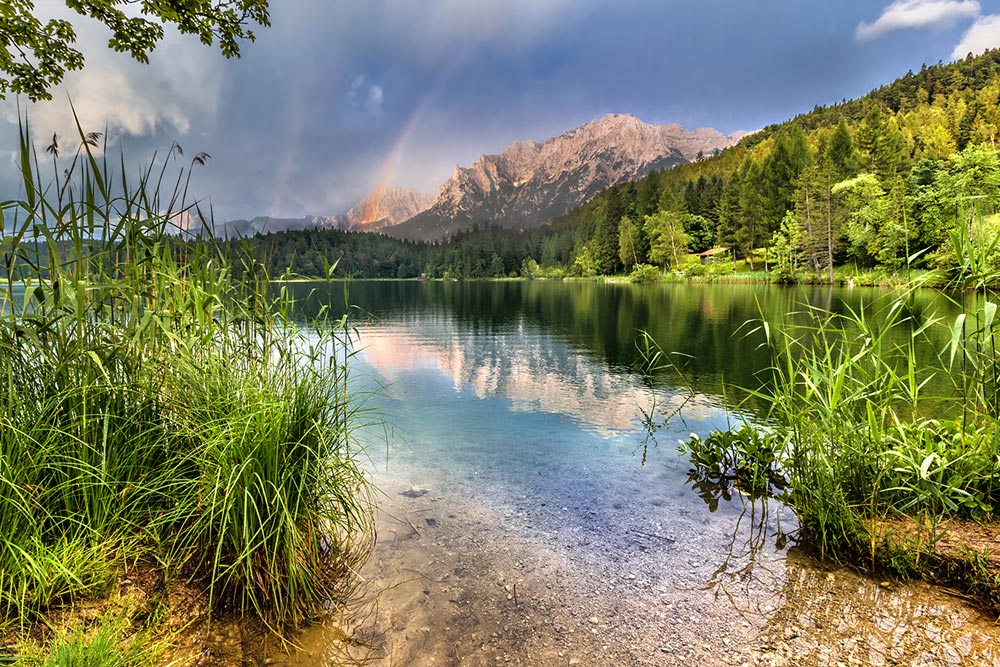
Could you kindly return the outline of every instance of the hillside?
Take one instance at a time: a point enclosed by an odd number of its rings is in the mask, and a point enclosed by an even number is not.
[[[643,261],[679,269],[678,257],[714,246],[727,246],[756,268],[777,268],[780,280],[833,280],[833,266],[850,263],[858,270],[897,271],[912,257],[917,267],[942,269],[947,276],[957,268],[950,236],[965,211],[987,225],[1000,206],[1000,167],[995,146],[1000,123],[1000,52],[992,51],[949,64],[924,67],[858,99],[831,106],[821,106],[788,121],[766,127],[718,155],[635,182],[606,190],[562,218],[562,224],[581,230],[572,267],[578,273],[615,273]],[[683,249],[676,256],[667,247]]]

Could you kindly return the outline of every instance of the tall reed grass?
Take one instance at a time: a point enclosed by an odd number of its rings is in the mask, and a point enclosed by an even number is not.
[[[761,386],[729,392],[749,397],[736,409],[740,422],[728,432],[714,432],[706,438],[695,436],[683,446],[695,466],[733,480],[748,493],[760,492],[760,486],[744,481],[773,479],[777,470],[789,483],[774,491],[797,512],[801,535],[828,557],[909,568],[913,559],[893,563],[892,527],[915,524],[918,542],[913,554],[931,548],[938,537],[937,529],[943,519],[991,520],[1000,509],[1000,371],[998,301],[989,286],[1000,282],[989,260],[998,242],[976,242],[964,225],[952,235],[959,262],[950,282],[952,303],[959,315],[914,317],[908,304],[921,282],[884,295],[876,304],[841,312],[803,306],[803,312],[782,321],[758,321],[752,332],[763,335],[774,364],[762,376]]]
[[[46,162],[36,152],[26,120],[20,127],[20,169],[24,188],[18,198],[0,203],[0,381],[5,385],[0,404],[0,622],[31,623],[53,605],[104,592],[116,582],[125,562],[141,562],[204,588],[216,607],[258,615],[278,630],[299,624],[344,591],[371,541],[370,488],[350,446],[354,408],[347,389],[349,332],[329,321],[308,332],[292,323],[290,299],[272,288],[265,267],[229,241],[184,239],[182,220],[202,213],[187,200],[191,171],[207,158],[198,154],[187,165],[178,146],[130,177],[124,157],[113,163],[96,135],[79,132],[79,147],[70,155],[60,155],[53,142]]]

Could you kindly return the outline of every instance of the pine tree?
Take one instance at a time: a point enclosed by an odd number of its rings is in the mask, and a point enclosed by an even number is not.
[[[740,170],[739,216],[736,221],[735,235],[736,245],[747,259],[752,270],[754,270],[753,259],[753,251],[762,245],[764,227],[761,223],[765,213],[765,205],[761,167],[749,157]]]
[[[615,187],[609,190],[603,213],[598,223],[591,247],[597,272],[603,275],[609,275],[619,272],[622,266],[618,251],[619,245],[619,224],[626,211],[626,205],[620,188]]]

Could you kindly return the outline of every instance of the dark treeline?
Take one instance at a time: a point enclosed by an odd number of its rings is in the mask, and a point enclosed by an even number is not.
[[[473,278],[518,276],[537,273],[542,262],[549,266],[562,266],[572,261],[575,249],[581,242],[581,232],[572,225],[561,224],[526,230],[512,230],[493,227],[462,232],[442,243],[403,241],[380,234],[321,229],[289,231],[254,237],[247,241],[261,260],[277,275],[289,270],[292,274],[309,277],[323,276],[333,266],[333,275],[360,278],[411,278],[423,275],[436,278]]]
[[[953,272],[968,259],[955,255],[957,233],[983,250],[982,261],[1000,268],[1000,252],[992,252],[990,242],[1000,231],[1000,162],[995,145],[1000,122],[1000,52],[994,51],[946,65],[927,66],[861,98],[814,110],[781,124],[769,126],[715,156],[608,189],[579,208],[541,228],[524,230],[476,229],[434,244],[399,241],[382,235],[323,230],[284,232],[250,240],[272,271],[319,277],[330,263],[337,262],[335,275],[368,278],[541,276],[617,274],[650,264],[697,273],[701,263],[690,254],[716,247],[731,248],[730,259],[744,259],[748,270],[769,270],[777,280],[833,281],[835,266],[848,264],[852,270],[894,272],[907,265]]]

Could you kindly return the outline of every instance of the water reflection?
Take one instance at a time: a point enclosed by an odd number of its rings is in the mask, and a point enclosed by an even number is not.
[[[436,372],[448,380],[456,394],[469,393],[480,399],[507,399],[513,412],[542,412],[562,415],[599,434],[608,437],[635,429],[641,416],[641,408],[651,402],[649,391],[634,374],[609,372],[608,368],[572,347],[567,341],[552,338],[524,320],[516,320],[489,335],[449,319],[413,315],[404,320],[359,326],[361,356],[389,383],[397,383],[405,373]],[[685,418],[699,419],[718,412],[718,406],[711,396],[691,397],[667,390],[659,399],[661,409],[671,410],[683,404]]]
[[[688,360],[679,379],[671,375],[660,378],[669,384],[688,386],[719,403],[735,387],[758,388],[762,379],[759,373],[772,363],[762,334],[745,323],[764,317],[772,321],[808,322],[810,305],[833,313],[874,312],[897,295],[881,290],[753,285],[660,285],[646,286],[584,282],[535,282],[463,283],[358,281],[348,284],[348,299],[376,322],[407,322],[416,336],[424,324],[445,322],[468,337],[506,335],[513,331],[542,333],[562,342],[611,374],[633,374],[641,360],[634,344],[639,330],[648,331],[663,349]],[[935,316],[950,321],[958,311],[957,305],[936,291],[924,290],[906,295],[905,308],[915,327]],[[344,285],[295,284],[289,288],[300,301],[303,318],[325,305],[337,310],[344,308]],[[928,358],[944,348],[948,332],[944,326],[941,339],[927,345]],[[483,372],[502,367],[495,365],[486,367]]]
[[[731,537],[725,545],[719,564],[707,579],[706,590],[712,591],[716,599],[724,598],[733,609],[750,611],[749,604],[764,585],[782,581],[784,573],[784,562],[774,558],[774,554],[783,552],[788,544],[788,534],[782,530],[780,511],[773,511],[767,497],[752,498],[740,495],[738,501],[743,508],[732,525]],[[755,604],[752,611],[760,611],[760,604]]]

